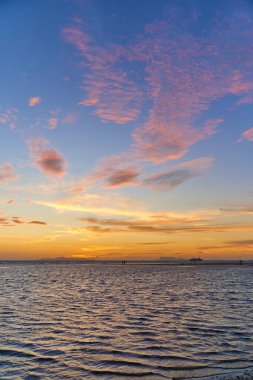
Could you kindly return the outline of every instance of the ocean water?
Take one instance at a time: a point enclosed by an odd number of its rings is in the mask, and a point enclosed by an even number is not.
[[[44,264],[35,263],[7,264],[0,265],[0,380],[9,379],[159,379],[190,379],[229,372],[235,369],[253,367],[253,267],[241,266],[177,266],[135,265],[95,265],[62,263]]]

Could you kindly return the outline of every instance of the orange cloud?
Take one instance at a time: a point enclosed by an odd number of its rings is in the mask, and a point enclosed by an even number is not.
[[[238,240],[228,241],[227,244],[231,246],[252,246],[253,248],[253,240],[251,239],[247,239],[249,240]]]
[[[28,222],[28,224],[43,225],[47,225],[47,223],[42,221],[35,221],[37,220]]]
[[[27,222],[21,219],[21,217],[17,216],[9,217],[5,216],[1,216],[0,219],[0,225],[4,226],[5,227],[13,227],[19,225],[27,225],[31,224],[40,225],[47,225],[47,223],[46,222],[38,221],[33,221]]]
[[[116,219],[81,218],[81,220],[89,224],[84,228],[91,232],[106,233],[138,232],[157,233],[164,233],[168,234],[189,232],[187,233],[199,233],[235,231],[249,231],[253,230],[253,225],[233,225],[217,223],[213,224],[205,223],[201,220],[197,221],[183,220],[177,221],[169,218],[161,220],[153,218],[152,220],[136,220],[130,219],[128,220]]]
[[[16,224],[25,224],[25,222],[24,221],[19,218],[21,217],[12,217],[12,221]]]
[[[41,99],[42,101],[41,97],[37,96],[38,97],[30,97],[28,101],[28,105],[31,107],[35,106],[41,103]]]
[[[10,164],[5,164],[1,166],[0,167],[0,183],[3,183],[17,178],[17,175],[12,165]]]

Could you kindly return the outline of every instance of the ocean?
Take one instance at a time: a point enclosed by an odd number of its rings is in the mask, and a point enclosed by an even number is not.
[[[253,266],[232,266],[228,265],[212,266],[193,265],[189,266],[151,265],[84,264],[72,263],[20,262],[22,263],[1,263],[0,271],[0,380],[15,379],[136,379],[191,379],[220,374],[228,374],[236,369],[253,367]]]

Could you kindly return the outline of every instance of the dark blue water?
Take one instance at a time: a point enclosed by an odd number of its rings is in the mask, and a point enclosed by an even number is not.
[[[199,267],[136,265],[124,265],[50,264],[2,264],[0,270],[0,379],[132,379],[136,378],[151,379],[191,378],[223,373],[240,368],[253,367],[253,267],[239,266]]]

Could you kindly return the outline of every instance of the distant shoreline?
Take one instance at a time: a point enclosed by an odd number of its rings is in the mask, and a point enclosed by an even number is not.
[[[214,260],[208,260],[196,263],[191,262],[187,261],[162,261],[132,260],[90,260],[83,259],[53,258],[44,258],[46,259],[30,260],[0,260],[0,264],[20,264],[24,263],[31,264],[85,264],[108,265],[121,265],[119,266],[139,265],[170,266],[193,267],[218,266],[253,266],[253,260]]]

